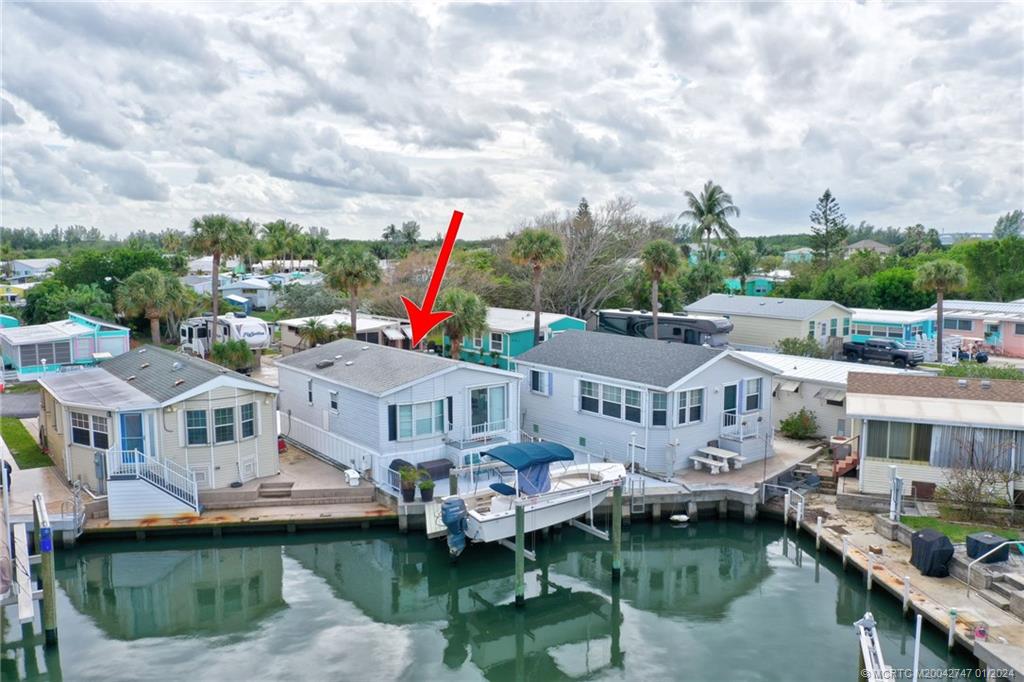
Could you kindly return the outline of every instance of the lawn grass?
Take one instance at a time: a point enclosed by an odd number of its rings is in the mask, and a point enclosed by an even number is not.
[[[947,521],[940,518],[917,516],[901,516],[901,522],[914,530],[918,530],[926,528],[932,528],[948,536],[953,543],[964,543],[967,535],[977,532],[991,532],[1008,539],[1021,539],[1020,531],[1003,527],[979,524],[970,524]]]
[[[42,452],[39,446],[26,429],[19,419],[12,417],[0,417],[0,434],[10,450],[19,468],[24,469],[52,466],[52,462],[48,456]]]
[[[4,392],[10,394],[20,394],[37,392],[40,386],[33,380],[32,382],[19,383],[6,386]]]

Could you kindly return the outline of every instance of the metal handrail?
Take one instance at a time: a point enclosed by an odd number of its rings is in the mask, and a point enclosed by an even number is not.
[[[178,498],[198,512],[199,507],[197,483],[193,472],[172,461],[148,456],[136,449],[130,450],[120,450],[112,449],[107,451],[108,467],[107,471],[108,477],[123,476],[142,479]]]
[[[1024,555],[1024,541],[1016,540],[1007,540],[995,547],[994,547],[979,557],[975,558],[968,566],[966,579],[967,585],[967,596],[969,599],[971,592],[971,582],[970,584],[971,571],[974,565],[1000,549],[1008,545],[1017,545],[1020,552]]]

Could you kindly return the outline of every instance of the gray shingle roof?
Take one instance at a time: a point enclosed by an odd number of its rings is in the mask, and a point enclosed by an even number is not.
[[[706,314],[740,315],[802,320],[810,318],[832,305],[840,305],[832,301],[822,300],[782,298],[720,294],[716,293],[707,296],[685,307],[686,312]]]
[[[254,388],[261,388],[270,391],[272,388],[232,371],[198,358],[152,346],[144,346],[100,363],[100,368],[120,379],[128,382],[131,386],[162,403],[171,400],[212,380],[225,375],[251,383]]]
[[[307,371],[339,384],[377,395],[464,363],[417,351],[412,351],[347,339],[343,339],[294,354],[277,360],[278,365]],[[332,361],[332,366],[319,368],[316,364],[323,361]]]
[[[668,387],[724,351],[693,345],[597,332],[567,331],[555,335],[550,339],[517,357],[519,361],[629,381],[657,387]]]

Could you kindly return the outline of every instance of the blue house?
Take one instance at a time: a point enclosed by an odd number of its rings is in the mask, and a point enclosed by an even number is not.
[[[936,331],[936,310],[911,311],[853,308],[851,333],[853,341],[862,342],[870,338],[887,338],[906,342],[935,339]]]
[[[514,358],[535,346],[534,339],[534,311],[497,308],[488,308],[486,331],[478,337],[464,337],[459,359],[515,371],[516,366]],[[585,330],[586,324],[584,320],[567,315],[545,312],[541,312],[541,340],[543,341],[560,332],[571,330]],[[444,343],[447,348],[452,341],[445,335]]]
[[[775,286],[775,282],[766,276],[755,275],[747,278],[745,291],[742,292],[743,295],[754,296],[766,296],[770,295]],[[729,277],[725,279],[725,286],[728,294],[740,294],[741,285],[739,277]]]
[[[78,313],[68,313],[68,319],[44,324],[6,328],[0,329],[0,345],[5,369],[10,369],[16,372],[18,380],[31,380],[46,372],[57,372],[68,366],[93,365],[99,360],[123,354],[129,350],[129,329],[109,322]]]

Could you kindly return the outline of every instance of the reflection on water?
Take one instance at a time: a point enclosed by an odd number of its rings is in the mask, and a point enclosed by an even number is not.
[[[359,532],[90,544],[58,555],[58,580],[62,593],[60,650],[44,656],[39,639],[19,634],[10,608],[4,613],[2,679],[60,677],[121,679],[165,677],[276,679],[302,671],[307,679],[347,678],[371,665],[382,678],[491,680],[665,677],[695,679],[785,679],[795,660],[808,675],[856,674],[856,642],[851,624],[870,607],[880,622],[888,659],[897,665],[906,655],[909,625],[891,600],[867,594],[856,571],[844,576],[838,562],[791,536],[778,524],[708,523],[686,526],[635,526],[624,533],[622,584],[612,589],[610,545],[575,529],[536,537],[537,563],[528,563],[526,608],[514,607],[513,554],[504,548],[474,546],[454,565],[443,544],[415,535]],[[931,632],[922,655],[933,666],[947,663],[941,638]],[[947,661],[957,667],[971,663],[954,656]]]

